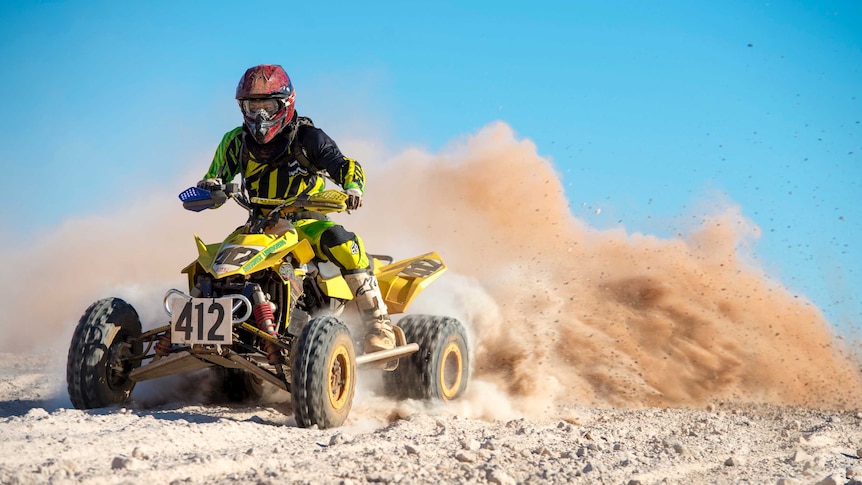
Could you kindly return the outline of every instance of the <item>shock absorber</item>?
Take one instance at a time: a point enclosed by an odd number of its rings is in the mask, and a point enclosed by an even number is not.
[[[172,351],[172,346],[169,332],[167,332],[162,335],[158,337],[158,340],[155,345],[154,349],[157,355],[163,357],[168,355]]]
[[[274,304],[270,302],[260,287],[256,285],[252,294],[253,306],[253,311],[258,328],[262,331],[274,337],[277,337],[276,327],[274,313]],[[269,363],[275,365],[280,365],[285,362],[283,354],[280,348],[268,340],[264,342],[264,347]]]

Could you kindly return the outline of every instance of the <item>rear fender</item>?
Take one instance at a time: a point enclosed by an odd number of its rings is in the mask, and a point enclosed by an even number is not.
[[[418,294],[429,284],[443,273],[447,268],[440,255],[434,251],[426,254],[397,262],[375,269],[375,273],[385,302],[391,314],[403,313]]]

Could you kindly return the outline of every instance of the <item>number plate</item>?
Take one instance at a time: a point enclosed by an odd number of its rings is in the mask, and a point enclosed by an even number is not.
[[[232,298],[193,298],[189,300],[182,298],[175,298],[170,301],[171,315],[171,343],[176,344],[219,344],[228,345],[232,343]]]

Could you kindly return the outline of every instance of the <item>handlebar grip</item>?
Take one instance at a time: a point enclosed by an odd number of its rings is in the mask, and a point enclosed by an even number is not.
[[[227,194],[222,190],[211,191],[211,199],[213,203],[220,205],[226,202],[228,198]]]
[[[225,193],[229,195],[234,194],[241,193],[240,183],[232,182],[234,183],[229,183],[225,185],[224,190]]]

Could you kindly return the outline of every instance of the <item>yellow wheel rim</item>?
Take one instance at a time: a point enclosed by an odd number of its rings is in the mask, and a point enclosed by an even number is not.
[[[450,342],[441,357],[441,364],[439,372],[439,381],[444,400],[449,400],[454,398],[460,389],[461,385],[463,366],[463,360],[460,347],[454,342]]]
[[[330,371],[330,377],[328,381],[328,395],[330,404],[334,410],[338,410],[342,409],[348,401],[353,378],[350,357],[347,348],[343,345],[339,345],[333,352],[329,367]]]

